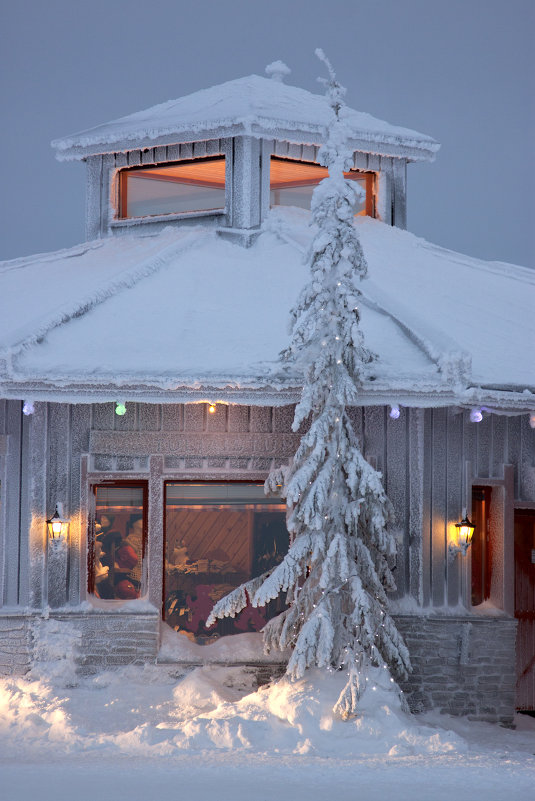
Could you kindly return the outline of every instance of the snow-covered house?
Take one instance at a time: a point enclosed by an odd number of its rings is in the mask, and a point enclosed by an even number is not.
[[[23,673],[38,654],[37,632],[58,619],[73,635],[80,672],[136,661],[173,660],[185,667],[205,661],[234,661],[272,670],[253,633],[282,608],[277,601],[206,629],[204,623],[214,602],[245,579],[277,563],[288,544],[283,505],[262,493],[268,470],[291,459],[300,438],[290,429],[302,379],[298,370],[280,362],[279,353],[286,346],[288,312],[307,276],[303,256],[310,241],[310,195],[326,172],[317,162],[330,111],[325,98],[283,83],[286,67],[276,62],[266,78],[250,75],[53,142],[59,159],[87,162],[87,243],[71,249],[3,263],[0,267],[0,566],[0,672]],[[354,146],[354,168],[345,175],[365,189],[355,220],[370,270],[362,285],[361,319],[366,343],[377,355],[352,415],[365,457],[383,473],[385,487],[395,509],[398,555],[392,611],[410,649],[414,671],[404,689],[414,710],[435,706],[449,712],[510,723],[515,707],[535,709],[535,446],[534,273],[525,268],[466,257],[430,244],[406,232],[406,167],[412,161],[432,161],[439,145],[428,136],[349,110],[347,120]],[[458,531],[466,510],[477,526],[470,547],[460,547]]]

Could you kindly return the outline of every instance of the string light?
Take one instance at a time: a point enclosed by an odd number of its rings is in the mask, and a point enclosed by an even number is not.
[[[530,427],[533,429],[535,429],[535,411],[531,411],[533,412],[530,412],[529,423]]]
[[[398,405],[391,405],[389,415],[391,419],[398,419],[400,416],[400,409]]]
[[[483,415],[481,409],[480,409],[475,408],[470,411],[470,421],[475,423],[476,422],[481,422],[483,418]]]
[[[124,416],[126,413],[126,404],[123,402],[116,402],[115,410],[115,414],[119,416]]]
[[[34,407],[34,403],[31,401],[25,401],[23,404],[22,410],[24,415],[28,416],[33,414],[35,410]]]
[[[208,407],[208,411],[210,414],[214,414],[216,411],[216,404],[212,403],[210,403]]]

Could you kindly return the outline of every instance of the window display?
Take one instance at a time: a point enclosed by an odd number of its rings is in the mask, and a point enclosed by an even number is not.
[[[165,531],[164,618],[174,629],[201,645],[208,644],[223,635],[261,630],[268,619],[284,610],[284,599],[279,598],[262,608],[247,606],[237,618],[219,621],[208,630],[204,624],[214,604],[221,598],[245,581],[274,567],[281,561],[288,548],[288,534],[285,521],[286,506],[279,500],[265,497],[262,483],[183,483],[167,482],[166,486]]]
[[[139,598],[143,591],[144,583],[143,567],[145,530],[146,489],[145,485],[98,485],[93,488],[94,494],[94,515],[89,552],[88,572],[90,593],[103,600],[127,600]]]

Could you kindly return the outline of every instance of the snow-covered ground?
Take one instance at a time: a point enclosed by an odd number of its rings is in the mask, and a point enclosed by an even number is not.
[[[252,674],[239,667],[206,666],[181,677],[178,665],[130,667],[84,679],[76,678],[67,660],[54,664],[43,663],[27,677],[3,679],[0,683],[0,801],[87,801],[95,799],[199,799],[203,801],[261,801],[285,797],[293,801],[362,800],[465,801],[532,800],[535,784],[535,718],[517,715],[515,730],[432,714],[415,717],[403,712],[399,697],[384,670],[370,673],[360,717],[347,723],[333,718],[331,709],[345,679],[340,673],[312,672],[306,679],[292,684],[284,678],[274,685],[256,689]]]

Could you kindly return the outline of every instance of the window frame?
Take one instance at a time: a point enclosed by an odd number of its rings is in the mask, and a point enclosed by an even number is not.
[[[227,155],[223,153],[206,156],[200,156],[195,158],[134,165],[120,168],[116,177],[117,193],[117,206],[115,222],[125,224],[131,221],[135,222],[144,220],[151,221],[165,220],[195,216],[223,215],[227,213],[228,162]],[[202,162],[211,162],[224,160],[225,174],[225,180],[222,188],[224,193],[224,206],[211,209],[193,209],[184,211],[166,212],[150,215],[127,215],[128,201],[128,192],[127,187],[128,175],[135,172],[156,170],[165,167],[177,167]],[[185,184],[194,182],[183,181]]]

